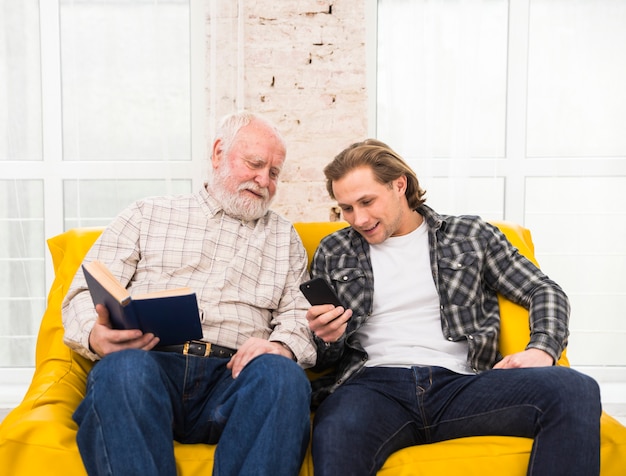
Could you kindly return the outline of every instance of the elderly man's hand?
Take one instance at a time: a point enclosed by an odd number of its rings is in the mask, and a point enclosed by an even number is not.
[[[119,330],[113,329],[110,322],[109,313],[105,306],[100,304],[96,305],[97,320],[89,336],[89,344],[91,351],[102,357],[114,352],[132,348],[137,349],[150,350],[158,344],[159,338],[150,333],[145,334],[140,330],[136,329],[126,330]]]
[[[271,354],[282,355],[290,359],[294,358],[293,354],[289,349],[279,342],[269,341],[261,338],[251,337],[240,347],[227,364],[227,368],[231,369],[233,378],[237,378],[246,365],[257,356],[264,354]]]

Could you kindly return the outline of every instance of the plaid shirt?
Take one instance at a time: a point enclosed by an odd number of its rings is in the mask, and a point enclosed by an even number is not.
[[[315,363],[316,351],[305,315],[309,306],[299,289],[300,282],[308,277],[306,252],[296,231],[288,221],[271,211],[259,220],[243,222],[227,215],[203,187],[198,193],[177,197],[159,197],[140,200],[121,213],[105,230],[86,256],[84,261],[101,260],[133,295],[179,287],[189,287],[196,292],[205,340],[215,344],[237,349],[251,336],[282,342],[291,349],[301,366],[308,367]],[[88,337],[97,317],[82,272],[78,271],[63,303],[63,319],[66,344],[84,356],[95,360],[98,356],[89,351]]]
[[[538,348],[550,354],[556,362],[567,343],[569,314],[569,301],[562,289],[513,247],[498,229],[477,217],[465,216],[440,216],[426,205],[417,209],[427,222],[429,229],[430,259],[433,278],[439,295],[443,337],[452,341],[466,341],[468,345],[468,364],[477,373],[491,368],[502,357],[498,351],[500,320],[497,292],[529,310],[531,337],[527,348]],[[374,281],[368,243],[349,226],[332,234],[322,240],[314,256],[311,273],[313,277],[323,277],[331,283],[342,300],[354,312],[344,335],[337,343],[326,344],[316,337],[318,347],[317,370],[334,369],[313,383],[315,405],[363,366],[368,356],[354,334],[372,313]]]

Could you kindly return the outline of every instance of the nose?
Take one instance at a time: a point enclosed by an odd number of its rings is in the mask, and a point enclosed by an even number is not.
[[[262,169],[257,172],[257,173],[255,177],[255,182],[261,187],[265,188],[269,188],[270,185],[272,181],[270,176],[270,172],[269,169]]]
[[[369,218],[369,216],[364,209],[358,208],[360,207],[355,207],[353,210],[353,217],[354,225],[357,227],[361,227],[368,222]]]

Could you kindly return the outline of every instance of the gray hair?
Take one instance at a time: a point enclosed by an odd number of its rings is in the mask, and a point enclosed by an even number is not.
[[[233,142],[237,134],[241,128],[246,126],[253,121],[258,121],[272,130],[281,143],[284,149],[286,149],[286,143],[276,125],[267,119],[255,113],[244,110],[227,115],[221,119],[216,132],[215,140],[221,139],[224,153],[228,155]]]

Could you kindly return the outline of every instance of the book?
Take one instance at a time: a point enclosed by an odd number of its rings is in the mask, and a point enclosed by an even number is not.
[[[139,329],[146,333],[152,333],[160,338],[159,345],[170,345],[181,344],[187,341],[199,339],[203,336],[196,295],[190,288],[177,288],[132,296],[102,262],[97,260],[81,265],[94,305],[102,304],[108,309],[112,326],[116,329]]]

